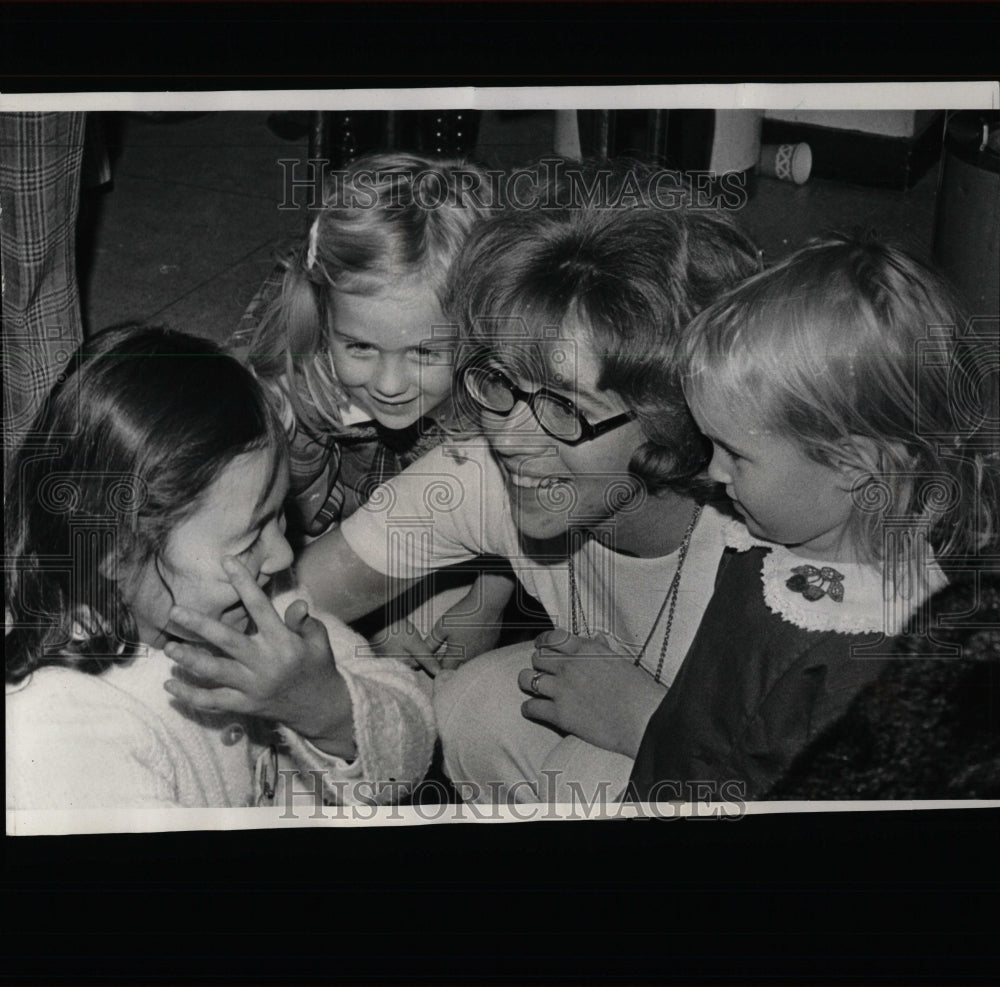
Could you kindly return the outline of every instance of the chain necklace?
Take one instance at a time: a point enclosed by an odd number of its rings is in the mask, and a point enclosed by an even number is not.
[[[655,682],[660,683],[674,617],[683,567],[688,553],[693,533],[702,512],[702,505],[697,505],[686,530],[679,548],[677,566],[669,587],[646,639],[639,654],[634,660],[634,665],[639,666],[644,658],[651,639],[665,612],[667,612],[666,626],[654,676]],[[568,566],[572,609],[571,618],[571,632],[578,636],[581,623],[587,638],[592,636],[584,611],[577,584],[573,557],[571,553]]]

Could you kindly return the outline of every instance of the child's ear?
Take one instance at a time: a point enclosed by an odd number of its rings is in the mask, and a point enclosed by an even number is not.
[[[124,588],[135,582],[141,573],[140,567],[126,559],[120,558],[117,552],[111,551],[99,564],[98,569],[102,577],[111,581]]]
[[[853,435],[839,444],[843,455],[834,462],[834,466],[844,479],[844,489],[851,489],[862,479],[885,472],[888,466],[887,461],[890,457],[900,464],[907,460],[906,447],[900,442],[877,443],[868,436]]]

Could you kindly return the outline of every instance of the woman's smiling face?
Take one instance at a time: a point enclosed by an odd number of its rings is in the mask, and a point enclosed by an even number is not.
[[[485,411],[481,413],[482,428],[504,476],[514,518],[522,534],[540,540],[556,537],[575,525],[597,524],[611,516],[640,484],[629,472],[629,462],[645,439],[639,425],[632,420],[593,439],[572,446],[546,433],[525,403],[519,402],[506,417]],[[629,411],[616,394],[598,389],[601,366],[586,332],[580,325],[569,325],[550,349],[545,389],[569,399],[592,425]],[[539,383],[525,379],[510,371],[511,381],[528,393],[538,390]]]

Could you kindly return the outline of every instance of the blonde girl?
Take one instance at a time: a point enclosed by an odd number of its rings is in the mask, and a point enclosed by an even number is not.
[[[871,239],[835,235],[817,240],[728,294],[690,323],[683,347],[684,389],[695,418],[714,448],[708,475],[724,487],[738,517],[728,533],[729,554],[702,625],[670,692],[649,722],[633,777],[638,795],[664,797],[692,779],[737,783],[741,797],[754,797],[771,786],[801,747],[842,712],[861,685],[877,675],[890,651],[887,639],[922,621],[924,600],[946,582],[941,565],[976,552],[996,534],[998,495],[997,455],[986,430],[996,420],[995,397],[988,388],[989,341],[973,336],[950,289],[935,272],[903,251]]]
[[[451,399],[453,338],[448,332],[440,301],[449,267],[474,224],[488,214],[480,187],[472,195],[464,185],[483,178],[476,168],[458,161],[441,162],[403,154],[379,154],[358,159],[348,170],[327,175],[323,202],[304,240],[281,260],[280,270],[249,309],[236,336],[255,372],[275,396],[293,447],[293,501],[303,532],[315,536],[347,516],[368,498],[362,481],[378,458],[396,457],[400,461],[383,468],[388,476],[440,442],[443,430],[453,419]]]
[[[251,367],[273,394],[290,439],[292,487],[288,505],[291,538],[300,543],[333,528],[367,502],[376,487],[402,470],[457,430],[452,401],[454,336],[440,307],[449,267],[474,225],[489,214],[486,176],[476,167],[460,161],[439,161],[399,153],[369,155],[326,177],[323,202],[304,239],[282,262],[280,275],[272,279],[248,313],[237,336]],[[447,632],[438,624],[435,645],[447,638],[454,650],[468,657],[490,645],[513,583],[504,575],[484,574],[470,587],[471,576],[453,573],[436,585],[459,584],[428,607],[438,618],[468,590],[468,602],[483,608],[461,628]],[[425,609],[420,622],[425,633],[433,622]],[[418,598],[396,606],[399,615]]]

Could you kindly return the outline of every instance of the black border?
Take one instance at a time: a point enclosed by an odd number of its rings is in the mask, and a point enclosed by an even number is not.
[[[1,4],[0,68],[3,91],[120,91],[401,86],[627,84],[679,82],[995,79],[995,42],[1000,12],[993,2],[660,2],[535,2],[451,3],[263,2],[170,3],[133,1],[54,3],[23,0]]]
[[[998,950],[994,924],[1000,877],[996,809],[799,814],[706,820],[457,824],[396,829],[310,830],[5,839],[6,951],[2,980],[8,983],[504,983],[994,983]]]
[[[4,839],[5,983],[640,983],[949,983],[996,982],[1000,813],[993,809],[747,817],[737,822],[705,821],[456,825],[417,828]],[[572,4],[122,3],[6,3],[0,6],[0,88],[4,92],[122,91],[705,82],[874,81],[996,78],[995,47],[1000,10],[990,3],[606,3]]]

